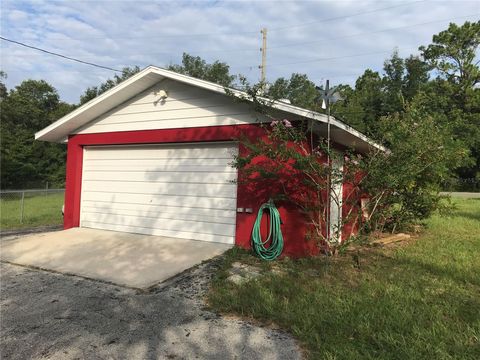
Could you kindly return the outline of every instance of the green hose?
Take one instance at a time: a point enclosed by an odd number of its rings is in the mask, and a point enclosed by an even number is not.
[[[281,230],[281,221],[279,213],[272,200],[262,205],[259,209],[252,233],[252,246],[254,251],[261,259],[270,261],[276,259],[281,253],[283,249],[283,238]],[[260,229],[264,209],[268,209],[270,214],[269,229],[268,238],[264,241],[262,241]],[[270,241],[270,245],[266,249],[265,245]]]

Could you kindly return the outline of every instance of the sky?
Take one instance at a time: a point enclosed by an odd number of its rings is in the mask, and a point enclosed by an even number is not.
[[[230,64],[232,74],[243,74],[253,83],[259,81],[261,57],[261,28],[267,28],[267,80],[272,82],[279,77],[289,77],[293,73],[307,74],[310,79],[319,85],[329,79],[332,84],[352,84],[368,68],[381,72],[384,60],[396,49],[402,57],[418,54],[418,46],[431,44],[433,35],[447,28],[450,21],[459,24],[480,19],[480,1],[447,0],[403,1],[372,1],[368,0],[346,1],[152,1],[35,1],[1,0],[1,36],[50,51],[116,69],[137,65],[141,67],[152,65],[163,67],[181,62],[182,52],[201,57],[210,62],[217,60]],[[0,68],[8,74],[6,84],[9,89],[28,79],[44,79],[55,87],[64,101],[77,104],[80,96],[87,87],[97,85],[116,74],[111,70],[101,69],[67,60],[0,40]]]

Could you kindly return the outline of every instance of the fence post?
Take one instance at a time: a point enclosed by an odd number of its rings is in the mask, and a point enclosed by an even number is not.
[[[22,191],[21,204],[21,210],[20,219],[20,223],[23,224],[24,210],[24,203],[25,193],[26,192]]]

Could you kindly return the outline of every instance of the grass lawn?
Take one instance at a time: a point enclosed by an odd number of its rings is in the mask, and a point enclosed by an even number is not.
[[[63,219],[61,211],[64,199],[64,195],[61,191],[60,193],[36,194],[33,196],[27,193],[25,196],[23,222],[20,221],[21,217],[21,205],[20,198],[10,199],[0,199],[0,226],[1,230],[9,230],[23,228],[28,228],[53,225],[59,225],[63,223]]]
[[[268,324],[272,322],[287,330],[299,340],[309,358],[314,359],[480,359],[480,199],[454,199],[458,207],[451,217],[433,216],[427,223],[427,227],[420,237],[404,244],[382,249],[370,249],[354,255],[348,253],[329,259],[324,257],[298,260],[285,259],[274,263],[261,263],[246,252],[235,249],[230,252],[212,285],[208,301],[213,308],[224,313],[232,313]],[[234,260],[262,266],[266,275],[240,286],[226,282],[227,270]],[[280,274],[267,271],[273,267],[280,269]]]

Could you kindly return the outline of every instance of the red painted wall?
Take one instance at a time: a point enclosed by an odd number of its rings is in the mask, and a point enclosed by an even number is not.
[[[239,189],[237,197],[237,201],[238,207],[253,209],[253,214],[237,213],[237,226],[236,241],[237,245],[246,248],[250,248],[251,232],[260,206],[277,195],[285,192],[293,196],[301,197],[304,186],[299,185],[300,179],[294,172],[293,169],[286,167],[282,171],[278,172],[278,177],[274,179],[263,179],[252,182],[251,178],[245,179],[239,172]],[[319,250],[318,246],[311,240],[307,240],[307,235],[309,228],[306,217],[295,206],[290,203],[280,201],[276,201],[276,205],[278,209],[283,223],[282,228],[282,232],[284,239],[284,249],[283,254],[294,257],[317,254]],[[267,216],[263,216],[261,230],[263,239],[268,235],[267,220]],[[259,165],[264,164],[267,169],[269,160],[266,157],[260,156],[251,161]],[[242,146],[240,146],[240,155],[247,155],[247,150]]]
[[[264,130],[256,125],[236,125],[230,126],[136,131],[70,135],[68,142],[65,205],[64,228],[78,227],[80,216],[80,203],[82,176],[83,146],[102,145],[142,144],[167,143],[198,142],[230,141],[245,136],[251,139],[265,136]],[[270,181],[262,185],[257,184],[253,187],[247,184],[239,183],[237,193],[237,207],[252,208],[254,213],[237,213],[236,238],[236,245],[245,248],[250,248],[251,233],[259,207],[271,197],[280,191],[278,183]],[[277,203],[283,223],[282,228],[285,244],[283,254],[295,257],[316,254],[319,250],[314,242],[306,240],[308,226],[304,217],[293,205]],[[296,179],[287,170],[282,177],[284,182],[294,192]],[[264,220],[262,232],[266,232],[266,220]],[[240,150],[243,154],[246,150],[240,145]],[[263,161],[266,159],[258,158],[254,161]]]

